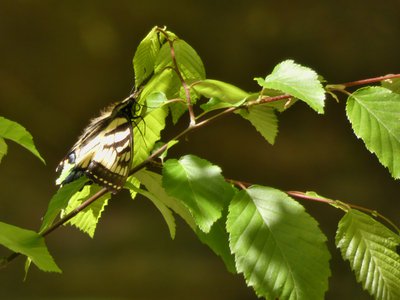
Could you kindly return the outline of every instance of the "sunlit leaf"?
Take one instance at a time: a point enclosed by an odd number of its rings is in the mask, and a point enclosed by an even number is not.
[[[161,48],[156,61],[155,66],[155,73],[160,72],[168,68],[175,68],[175,62],[176,61],[179,70],[184,80],[200,80],[205,79],[205,71],[204,66],[199,56],[195,50],[187,43],[183,40],[178,38],[172,41],[173,51],[171,52],[171,43],[165,43]],[[172,53],[175,57],[175,60],[173,60]]]
[[[185,220],[188,225],[194,230],[196,226],[194,220],[187,207],[180,201],[173,197],[169,196],[165,190],[162,185],[162,175],[146,170],[142,170],[134,174],[146,188],[150,192],[158,197],[159,201],[160,201],[181,217],[181,218]]]
[[[260,78],[256,78],[257,83],[265,88],[275,89],[291,95],[307,103],[312,108],[319,113],[323,113],[324,109],[325,91],[321,83],[318,78],[318,74],[313,70],[307,67],[302,66],[296,63],[292,60],[286,60],[276,66],[270,75],[269,75],[264,79]]]
[[[382,87],[386,88],[398,94],[400,94],[400,78],[392,78],[394,79],[390,79],[382,81]]]
[[[43,237],[42,237],[37,233],[33,231],[20,228],[6,223],[0,222],[0,244],[17,253],[23,254],[29,258],[37,267],[43,271],[50,272],[54,272],[61,273],[61,271],[54,261],[47,248]]]
[[[346,108],[347,116],[357,137],[362,139],[369,151],[376,154],[381,164],[388,168],[391,174],[395,178],[400,178],[400,94],[395,93],[388,89],[381,87],[366,87],[358,90],[349,96]]]
[[[135,166],[144,161],[148,157],[156,142],[160,140],[161,132],[165,127],[165,120],[168,114],[168,107],[161,107],[153,110],[144,117],[143,120],[138,121],[136,126],[134,128],[134,136],[133,140],[134,146],[132,165]]]
[[[138,193],[142,195],[151,201],[156,207],[162,215],[168,227],[170,234],[171,238],[174,239],[176,234],[176,228],[175,219],[173,215],[171,210],[166,206],[160,198],[158,194],[155,194],[146,190],[141,189],[136,187],[128,182],[127,181],[126,186],[127,187],[136,193]]]
[[[209,101],[201,105],[200,106],[203,111],[207,111],[207,112],[211,111],[226,108],[232,107],[236,106],[230,103],[226,102],[225,102],[217,98],[210,98]],[[243,102],[239,103],[242,104]]]
[[[336,236],[336,243],[341,252],[344,259],[349,261],[358,281],[362,283],[363,287],[376,299],[383,300],[390,300],[400,299],[400,257],[395,248],[400,245],[400,236],[394,233],[371,217],[357,210],[349,210],[339,223],[338,230]]]
[[[239,113],[242,117],[248,120],[256,129],[270,144],[274,144],[275,139],[278,132],[278,120],[272,107],[268,105],[255,105],[248,108],[240,110]]]
[[[7,153],[7,145],[4,140],[4,139],[0,137],[0,163],[2,159]]]
[[[44,159],[40,155],[34,144],[32,135],[21,125],[13,121],[7,119],[3,117],[0,117],[0,137],[14,141],[28,150],[41,160],[44,164],[45,163]],[[4,145],[3,147],[3,153],[4,151]],[[1,153],[1,148],[0,151]]]
[[[188,106],[186,102],[180,101],[181,102],[176,102],[169,105],[169,106],[171,113],[173,124],[176,124],[179,120],[184,114],[188,109]]]
[[[280,191],[269,187],[253,186],[238,193],[232,201],[229,210],[227,228],[230,235],[230,247],[235,256],[237,272],[243,273],[248,285],[253,287],[258,296],[268,299],[324,299],[324,295],[328,287],[328,279],[330,275],[329,262],[330,255],[326,245],[326,238],[320,230],[316,221],[307,213],[301,205]]]
[[[207,161],[192,155],[186,155],[179,160],[173,159],[168,160],[164,163],[163,174],[163,186],[169,195],[178,199],[184,203],[190,211],[200,229],[205,232],[209,232],[213,223],[221,217],[222,210],[233,196],[233,189],[226,182],[221,174],[221,169]]]
[[[237,105],[243,102],[250,94],[235,86],[228,83],[217,80],[209,79],[204,80],[195,82],[192,85],[194,89],[202,95],[207,98],[216,98],[223,102]]]
[[[229,245],[229,236],[227,232],[225,224],[226,224],[226,217],[225,215],[215,222],[208,233],[205,233],[199,229],[195,231],[197,235],[202,242],[210,247],[214,252],[216,254],[223,260],[228,271],[232,273],[236,273],[235,262],[234,257],[230,250]]]
[[[56,218],[67,205],[72,196],[80,190],[88,180],[88,179],[84,176],[76,180],[61,187],[51,199],[50,201],[40,229],[40,233],[41,233],[48,229],[53,223]]]
[[[152,74],[154,70],[155,62],[157,56],[163,42],[163,36],[159,34],[155,26],[148,34],[140,43],[136,51],[133,59],[133,63],[135,75],[135,86],[138,87]]]
[[[146,98],[151,94],[157,92],[161,92],[165,94],[168,100],[169,99],[177,98],[181,84],[175,72],[171,69],[166,69],[161,72],[152,76],[148,83],[144,87],[140,95],[140,102],[143,98],[143,103]]]
[[[137,195],[137,194],[136,190],[131,188],[131,184],[132,185],[136,188],[139,188],[140,186],[140,182],[134,175],[130,175],[127,180],[125,186],[124,184],[124,188],[128,189],[130,193],[132,199],[135,199]]]
[[[150,111],[156,109],[160,107],[167,102],[168,99],[167,99],[166,95],[162,92],[154,92],[150,94],[146,97],[147,111]]]
[[[100,197],[89,206],[81,211],[74,217],[69,221],[65,224],[70,224],[74,226],[83,232],[87,234],[92,238],[93,238],[96,228],[102,213],[107,205],[111,195],[110,193],[106,193],[106,194]],[[73,195],[68,202],[68,206],[63,210],[62,216],[69,214],[81,205],[87,200],[103,188],[99,186],[93,184],[84,186],[81,190]]]

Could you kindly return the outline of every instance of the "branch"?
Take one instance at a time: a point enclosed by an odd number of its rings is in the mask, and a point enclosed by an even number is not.
[[[293,197],[308,200],[329,204],[337,208],[339,208],[347,212],[350,209],[356,209],[362,211],[371,215],[374,217],[378,217],[385,221],[388,224],[399,233],[400,233],[400,229],[395,225],[393,221],[376,211],[365,207],[337,200],[334,200],[326,198],[314,196],[307,195],[306,193],[295,191],[288,191],[287,194]]]
[[[197,129],[210,124],[214,121],[234,112],[238,110],[247,108],[255,105],[259,105],[292,98],[292,96],[288,94],[281,95],[273,97],[263,96],[256,100],[247,102],[240,106],[228,108],[217,114],[207,119],[197,123],[194,122],[195,119],[192,105],[190,102],[190,92],[187,85],[178,69],[177,74],[181,77],[181,82],[187,94],[188,105],[191,122],[189,127],[179,133],[169,141],[177,140]],[[103,188],[84,202],[78,207],[55,223],[49,228],[40,234],[40,236],[44,237],[51,233],[67,222],[106,193],[107,189]],[[145,167],[164,152],[167,150],[169,142],[167,143],[154,152],[145,160],[130,171],[130,175],[132,175]],[[346,87],[378,82],[384,80],[396,78],[400,78],[400,74],[393,74],[395,75],[390,75],[355,81],[342,84],[340,85]],[[288,194],[298,198],[327,203],[333,205],[340,202],[337,201],[324,198],[312,197],[300,192],[288,192]],[[388,219],[375,211],[360,207],[359,206],[346,204],[350,207],[366,211],[385,220],[399,232],[400,232],[399,228],[392,222]],[[21,254],[17,253],[13,253],[6,258],[5,265],[13,260]],[[171,54],[176,65],[176,61],[172,45],[171,46]],[[246,183],[238,186],[242,188],[246,187]],[[168,34],[161,29],[158,30],[166,35]],[[237,185],[239,181],[232,181],[233,184]],[[338,85],[329,85],[333,87]]]
[[[106,193],[109,191],[105,188],[103,188],[100,190],[91,197],[84,202],[82,204],[66,215],[57,222],[47,229],[39,234],[40,236],[44,237],[48,235],[66,223],[91,204],[97,200]],[[4,266],[5,266],[10,262],[21,255],[20,253],[14,252],[8,256],[5,260],[4,262]]]
[[[350,87],[375,83],[390,79],[400,78],[400,74],[390,74],[388,75],[382,76],[366,79],[355,81],[339,84],[345,87]]]
[[[400,74],[391,74],[383,76],[382,76],[354,81],[338,84],[330,84],[326,85],[326,89],[329,91],[337,90],[338,91],[344,92],[348,94],[348,92],[344,90],[349,87],[351,87],[376,83],[386,80],[394,79],[396,78],[400,78]]]

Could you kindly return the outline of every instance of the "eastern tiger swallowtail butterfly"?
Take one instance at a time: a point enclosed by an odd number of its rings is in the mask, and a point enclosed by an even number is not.
[[[133,129],[132,122],[137,118],[142,118],[136,115],[137,105],[134,95],[131,96],[119,103],[113,105],[104,110],[100,116],[92,120],[88,126],[84,129],[83,133],[64,159],[60,162],[56,170],[57,172],[61,171],[60,177],[56,182],[59,186],[73,181],[85,174],[89,179],[115,193],[122,188],[131,170],[131,161],[133,149]]]

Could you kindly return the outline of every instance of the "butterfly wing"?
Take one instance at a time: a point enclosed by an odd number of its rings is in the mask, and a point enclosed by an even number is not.
[[[131,120],[130,103],[124,103],[110,108],[106,111],[98,118],[93,120],[85,130],[83,134],[68,154],[65,159],[61,161],[56,171],[62,170],[61,174],[56,183],[62,185],[70,182],[78,178],[84,174],[94,182],[106,188],[114,193],[121,189],[129,175],[133,144],[133,130]]]
[[[113,192],[116,192],[121,189],[129,175],[133,141],[132,140],[132,123],[126,117],[117,117],[111,121],[109,125],[103,130],[98,143],[85,169],[85,174],[95,182],[107,188]]]

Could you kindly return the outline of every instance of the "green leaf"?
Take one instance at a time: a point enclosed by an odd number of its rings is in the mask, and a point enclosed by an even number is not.
[[[206,78],[205,69],[203,63],[200,57],[194,49],[187,43],[183,40],[179,39],[174,41],[173,45],[174,47],[175,53],[178,66],[183,75],[185,80],[189,79],[201,80]]]
[[[137,194],[136,190],[132,189],[132,184],[135,188],[139,188],[140,186],[140,182],[134,175],[130,175],[132,176],[129,176],[124,187],[125,188],[129,191],[132,199],[135,199],[137,195]]]
[[[175,102],[169,105],[169,106],[171,113],[173,124],[176,125],[182,115],[186,112],[188,108],[187,104],[185,100],[179,102]]]
[[[309,214],[305,212],[304,207],[282,192],[273,188],[258,186],[253,186],[238,193],[230,204],[227,225],[227,229],[230,235],[230,247],[235,256],[237,270],[244,274],[247,284],[253,287],[257,295],[269,299],[323,299],[328,286],[328,278],[330,274],[329,263],[330,256],[326,244],[326,238],[319,228],[317,223]]]
[[[318,74],[313,70],[295,63],[293,60],[286,60],[276,66],[271,74],[266,77],[265,80],[261,78],[255,78],[259,85],[265,88],[275,89],[291,95],[307,103],[312,108],[319,113],[323,113],[324,109],[325,91],[318,78]]]
[[[141,99],[145,99],[152,93],[157,92],[161,92],[165,94],[168,100],[169,99],[177,98],[181,84],[178,77],[174,71],[170,69],[167,69],[162,72],[154,75],[144,87],[140,95],[140,103],[144,103],[144,100]]]
[[[236,106],[230,103],[226,102],[225,102],[217,98],[210,98],[208,102],[201,105],[200,106],[203,111],[211,111],[226,108],[232,107]],[[243,102],[239,103],[242,104],[242,103]]]
[[[400,245],[400,237],[378,222],[371,217],[357,210],[349,210],[339,223],[338,230],[336,236],[336,245],[341,251],[342,255],[345,260],[349,260],[351,267],[355,273],[358,281],[362,283],[363,287],[376,299],[385,300],[396,299],[400,299],[400,257],[395,248]]]
[[[400,94],[400,78],[395,78],[391,79],[385,80],[381,82],[382,86],[383,87],[389,89],[393,92]]]
[[[107,193],[99,198],[89,206],[84,209],[69,221],[66,223],[74,226],[90,236],[92,239],[97,225],[103,211],[108,203],[108,201],[111,197],[111,193]],[[102,189],[100,186],[92,184],[93,185],[86,185],[78,192],[73,195],[70,199],[66,208],[62,212],[62,217],[68,214],[77,208],[96,193]]]
[[[21,125],[13,121],[7,119],[3,117],[0,117],[0,137],[12,140],[28,150],[41,160],[44,164],[45,162],[37,150],[34,144],[32,135]],[[3,148],[4,151],[4,145]]]
[[[382,87],[368,87],[359,89],[348,98],[346,108],[347,116],[357,137],[362,139],[370,152],[375,153],[382,165],[388,168],[391,174],[395,178],[400,178],[400,95]]]
[[[182,76],[184,80],[200,80],[205,79],[205,71],[204,66],[199,56],[195,50],[187,43],[183,40],[177,38],[172,41],[172,45],[174,52],[176,63]],[[168,68],[175,68],[174,62],[172,58],[171,45],[170,43],[165,43],[161,48],[155,63],[155,72],[157,73],[162,71]]]
[[[226,224],[226,215],[225,215],[216,222],[212,225],[210,232],[206,233],[200,230],[196,230],[197,235],[202,242],[210,247],[214,252],[216,254],[222,258],[228,271],[235,274],[236,273],[235,262],[234,257],[230,250],[229,245],[229,236],[227,232],[225,224]]]
[[[209,232],[214,222],[220,218],[222,210],[231,199],[233,195],[233,188],[226,182],[221,174],[221,169],[207,161],[198,157],[191,155],[185,155],[180,160],[172,159],[168,160],[164,163],[163,174],[163,186],[169,195],[178,199],[184,203],[190,211],[200,229],[205,232]]]
[[[168,227],[170,234],[171,238],[174,239],[175,237],[176,232],[176,228],[175,219],[170,209],[164,204],[162,200],[159,199],[159,195],[150,192],[136,187],[128,182],[127,181],[126,185],[128,188],[136,193],[138,193],[149,199],[156,207],[159,210],[163,217]]]
[[[159,34],[155,26],[148,34],[140,43],[136,51],[133,59],[133,63],[135,75],[135,85],[137,88],[141,86],[144,81],[153,73],[156,59],[160,49],[163,42],[163,36]]]
[[[61,273],[61,271],[54,261],[47,248],[43,237],[42,237],[37,233],[33,231],[20,228],[6,223],[0,222],[0,244],[17,253],[23,254],[29,258],[37,267],[43,271],[50,272],[54,272]]]
[[[134,150],[133,152],[134,154],[132,162],[132,166],[136,166],[142,162],[148,157],[156,142],[160,140],[161,132],[165,127],[165,120],[168,114],[168,107],[161,107],[153,110],[144,117],[143,120],[138,121],[138,122],[134,128]]]
[[[147,111],[150,111],[159,108],[165,104],[168,100],[166,96],[163,92],[153,92],[146,97]]]
[[[251,123],[256,129],[269,143],[273,145],[278,131],[278,120],[272,107],[268,105],[255,105],[248,108],[240,110],[239,113],[241,116],[251,122]]]
[[[88,180],[85,176],[83,176],[76,180],[61,187],[51,199],[40,229],[40,233],[42,233],[48,229],[53,223],[55,219],[68,204],[71,197],[76,193],[85,185]]]
[[[146,188],[149,192],[157,196],[159,201],[164,204],[177,214],[194,230],[196,226],[193,218],[190,212],[186,206],[180,201],[173,197],[169,196],[165,190],[162,185],[162,175],[146,170],[142,170],[134,174],[139,180]]]
[[[235,86],[221,81],[209,79],[204,80],[195,82],[191,85],[196,91],[202,95],[207,98],[216,98],[223,102],[227,103],[234,104],[234,106],[242,104],[243,102],[250,94]]]
[[[4,139],[0,137],[0,163],[2,159],[7,153],[7,145],[4,140]]]
[[[168,154],[168,150],[174,146],[175,145],[179,143],[179,140],[171,140],[167,143],[166,148],[166,150],[165,150],[158,156],[162,163],[163,163],[166,158]],[[153,153],[157,151],[162,147],[165,146],[165,143],[160,141],[157,141],[155,145],[152,152]]]

